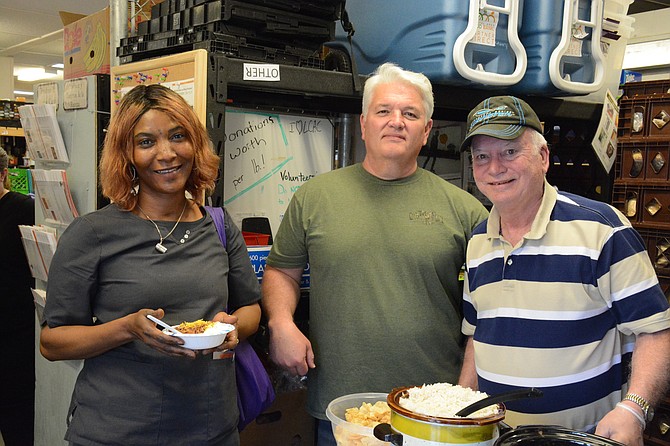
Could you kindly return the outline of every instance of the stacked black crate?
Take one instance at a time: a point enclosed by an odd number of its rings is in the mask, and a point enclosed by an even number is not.
[[[608,201],[611,191],[611,180],[608,174],[603,168],[591,146],[595,131],[594,127],[591,122],[577,119],[555,118],[549,118],[544,122],[545,136],[548,142],[550,150],[550,165],[547,174],[548,181],[560,190],[573,193],[601,201]]]
[[[670,295],[670,175],[670,80],[628,83],[624,85],[624,93],[619,102],[620,110],[618,125],[618,143],[612,203],[626,215],[643,238],[666,296]]]
[[[121,64],[197,49],[203,49],[230,57],[270,63],[290,64],[296,66],[321,69],[325,67],[321,55],[321,46],[334,38],[335,22],[341,16],[344,0],[312,0],[308,1],[284,0],[209,0],[165,0],[151,8],[151,19],[138,24],[136,35],[122,39],[117,51]]]

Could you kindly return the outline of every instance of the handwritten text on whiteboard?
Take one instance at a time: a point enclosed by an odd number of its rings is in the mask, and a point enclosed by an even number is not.
[[[226,112],[225,123],[224,186],[224,203],[235,220],[236,213],[240,215],[267,216],[275,233],[285,209],[293,195],[301,185],[318,174],[331,170],[333,155],[333,126],[328,119],[306,116],[284,115],[254,111],[238,110],[229,108]]]

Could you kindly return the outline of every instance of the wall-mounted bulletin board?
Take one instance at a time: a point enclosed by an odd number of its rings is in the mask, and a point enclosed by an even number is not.
[[[225,122],[226,139],[224,158],[224,204],[239,227],[244,217],[268,217],[273,235],[275,235],[290,199],[301,185],[314,176],[332,170],[334,154],[334,134],[332,122],[327,118],[303,115],[289,115],[230,108],[226,109]]]
[[[203,123],[206,123],[207,55],[207,50],[200,49],[187,52],[111,67],[111,113],[113,114],[122,97],[135,86],[141,84],[161,84],[180,93],[193,108]]]

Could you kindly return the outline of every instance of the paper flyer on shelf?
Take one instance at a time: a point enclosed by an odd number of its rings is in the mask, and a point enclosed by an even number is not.
[[[604,168],[609,174],[616,158],[617,138],[617,124],[619,112],[619,108],[616,99],[609,90],[607,90],[599,124],[593,140],[591,144]]]
[[[48,281],[48,273],[53,256],[57,246],[56,232],[54,228],[39,226],[18,225],[22,237],[22,241],[31,272],[33,277],[44,281]]]
[[[32,159],[38,161],[54,161],[67,163],[69,160],[62,134],[56,116],[56,107],[52,104],[38,104],[36,105],[27,105],[19,107],[21,124],[24,130],[27,148]]]
[[[34,169],[32,173],[37,199],[41,206],[45,220],[64,225],[71,223],[78,214],[71,195],[67,180],[67,176],[65,170],[50,170]]]

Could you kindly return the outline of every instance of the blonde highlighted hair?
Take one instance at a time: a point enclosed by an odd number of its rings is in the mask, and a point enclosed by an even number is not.
[[[134,142],[134,128],[145,113],[150,110],[156,110],[164,113],[184,128],[187,137],[192,144],[195,154],[193,168],[186,184],[186,190],[195,198],[201,197],[203,192],[208,193],[214,189],[220,163],[219,157],[215,154],[207,131],[193,110],[179,94],[161,85],[137,85],[124,96],[112,117],[107,130],[100,163],[100,182],[103,195],[125,210],[133,210],[137,203],[137,196],[132,194],[135,178],[133,162]]]

